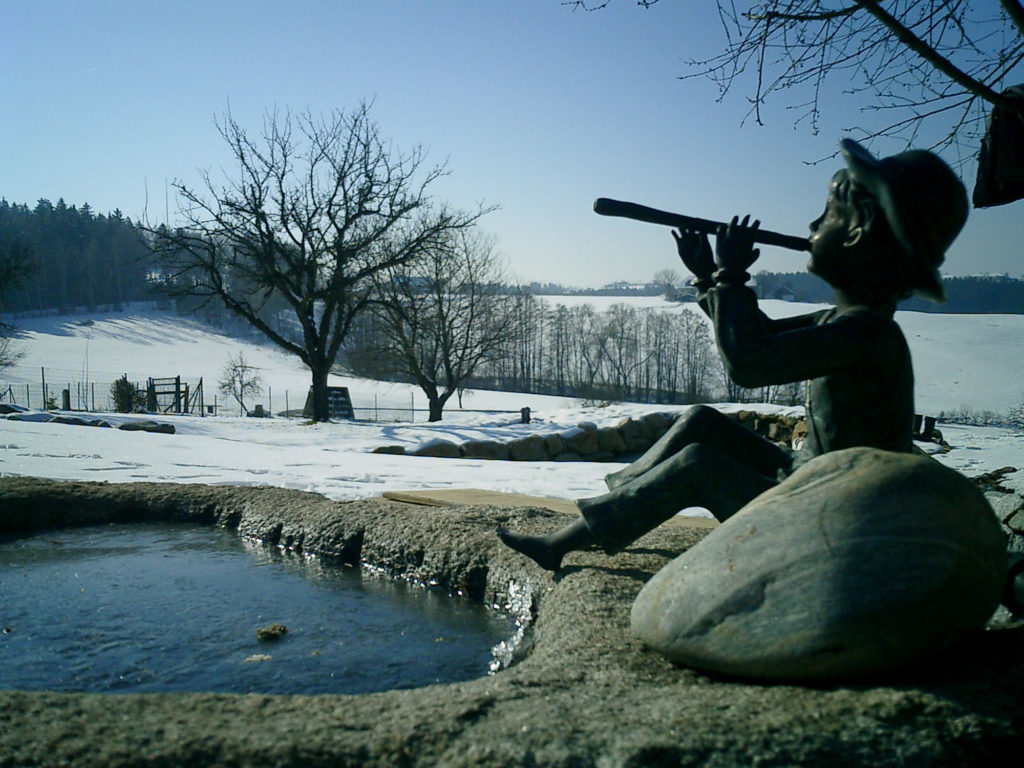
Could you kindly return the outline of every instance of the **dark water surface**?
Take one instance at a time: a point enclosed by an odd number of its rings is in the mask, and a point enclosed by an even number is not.
[[[493,646],[513,634],[514,622],[479,605],[361,571],[280,553],[214,527],[183,524],[138,524],[51,531],[25,538],[0,541],[0,689],[118,692],[208,691],[276,693],[363,693],[469,679],[486,674]],[[256,630],[272,623],[285,625],[289,632],[276,642],[257,641]]]

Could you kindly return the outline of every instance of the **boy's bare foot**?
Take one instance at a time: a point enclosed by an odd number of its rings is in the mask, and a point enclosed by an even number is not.
[[[525,555],[533,560],[544,569],[556,572],[560,567],[564,552],[555,551],[547,542],[547,537],[518,534],[499,527],[497,531],[499,537],[505,545]]]

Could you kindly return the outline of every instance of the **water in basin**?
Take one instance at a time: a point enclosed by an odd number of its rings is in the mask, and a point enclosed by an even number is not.
[[[275,693],[363,693],[469,679],[487,674],[492,647],[513,633],[513,621],[480,605],[362,571],[281,553],[215,527],[184,524],[138,524],[58,530],[0,542],[0,689],[118,692],[215,691]],[[288,630],[274,642],[257,640],[257,630],[275,623]]]

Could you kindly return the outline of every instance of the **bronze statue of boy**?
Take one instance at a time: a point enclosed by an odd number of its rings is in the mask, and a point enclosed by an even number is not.
[[[550,570],[558,570],[565,553],[598,545],[611,555],[687,506],[702,506],[723,521],[811,457],[858,445],[902,452],[911,451],[914,385],[910,354],[902,332],[893,318],[897,303],[914,292],[938,302],[944,299],[938,267],[966,220],[968,208],[965,187],[949,167],[932,152],[915,150],[879,160],[853,140],[843,140],[840,147],[847,167],[832,176],[825,212],[811,223],[809,270],[827,281],[835,292],[835,308],[775,321],[759,311],[747,270],[759,258],[752,237],[760,222],[736,219],[718,230],[714,255],[706,236],[690,231],[673,232],[680,258],[694,276],[700,305],[713,321],[718,348],[729,376],[740,386],[752,387],[809,380],[806,418],[810,434],[803,449],[794,452],[763,439],[708,406],[694,406],[639,460],[606,478],[609,494],[577,501],[583,516],[560,530],[544,536],[530,536],[498,529],[503,542]]]

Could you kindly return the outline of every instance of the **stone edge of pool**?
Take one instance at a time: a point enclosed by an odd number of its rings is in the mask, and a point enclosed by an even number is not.
[[[502,547],[493,533],[497,525],[541,531],[565,522],[565,515],[541,508],[492,506],[421,507],[380,499],[339,502],[296,490],[199,485],[67,482],[0,477],[0,536],[73,525],[136,521],[189,520],[221,525],[272,544],[368,564],[416,581],[436,582],[477,599],[505,605],[511,591],[532,596],[535,615],[532,650],[522,662],[496,675],[461,683],[357,696],[283,696],[207,694],[71,694],[0,691],[0,765],[146,766],[196,764],[289,766],[352,765],[481,765],[606,766],[836,763],[881,765],[990,763],[1024,747],[1024,628],[984,633],[896,681],[872,686],[817,688],[753,684],[712,678],[671,664],[643,647],[629,632],[629,607],[642,585],[666,561],[700,539],[707,531],[683,526],[659,528],[614,558],[595,553],[573,553],[555,578]]]

